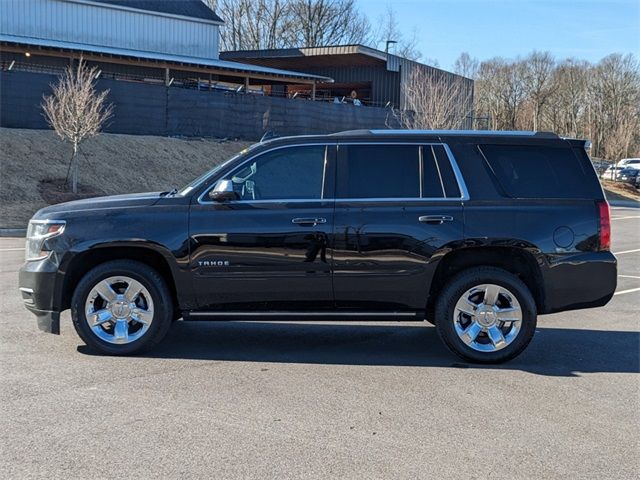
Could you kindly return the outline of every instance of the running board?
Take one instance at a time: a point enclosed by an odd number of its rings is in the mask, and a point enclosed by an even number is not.
[[[420,321],[424,320],[424,312],[384,312],[376,311],[374,312],[356,311],[279,311],[197,311],[193,312],[183,312],[183,320],[217,320],[221,321],[242,320],[261,320],[267,318],[271,321],[278,321],[276,320],[288,321],[293,319],[310,321],[319,320],[337,320],[342,319],[354,321],[382,321],[386,320],[403,321]]]

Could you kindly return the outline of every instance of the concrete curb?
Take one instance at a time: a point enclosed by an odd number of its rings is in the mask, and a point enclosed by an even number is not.
[[[11,228],[0,228],[0,237],[25,237],[26,235],[26,229]]]

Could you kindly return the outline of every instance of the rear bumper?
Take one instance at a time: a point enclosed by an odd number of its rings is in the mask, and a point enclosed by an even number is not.
[[[25,263],[19,272],[19,288],[25,307],[36,316],[39,329],[45,332],[59,334],[60,332],[60,309],[56,301],[56,294],[59,290],[60,284],[59,276],[57,270],[57,265],[48,259],[41,260],[43,261],[29,262]]]
[[[544,309],[540,313],[552,313],[570,310],[599,307],[606,305],[612,298],[617,286],[617,260],[611,252],[589,252],[572,255],[566,255],[548,258],[549,262],[542,271],[545,295],[544,302]]]

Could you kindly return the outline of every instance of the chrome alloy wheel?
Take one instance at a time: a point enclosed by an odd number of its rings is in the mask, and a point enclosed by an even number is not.
[[[482,284],[465,291],[456,304],[454,311],[453,320],[456,332],[460,339],[469,347],[479,352],[493,352],[503,349],[512,343],[520,331],[522,320],[522,309],[514,294],[505,288],[494,284]]]
[[[87,323],[95,335],[103,341],[114,344],[129,344],[139,339],[148,331],[154,316],[153,301],[149,292],[141,283],[134,279],[126,276],[114,276],[102,280],[92,288],[85,303],[85,315]]]

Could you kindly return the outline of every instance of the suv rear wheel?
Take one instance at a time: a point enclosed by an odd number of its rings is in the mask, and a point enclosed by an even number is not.
[[[151,348],[162,340],[170,327],[173,308],[171,295],[162,277],[148,265],[130,260],[119,260],[105,263],[94,268],[81,279],[72,298],[72,317],[74,326],[78,334],[87,345],[103,353],[114,355],[126,355],[138,353]]]
[[[531,340],[535,331],[537,319],[535,302],[531,293],[525,284],[512,273],[493,267],[478,267],[461,272],[452,278],[441,291],[435,307],[436,326],[439,336],[450,350],[465,360],[480,363],[499,363],[515,358],[525,349]]]

